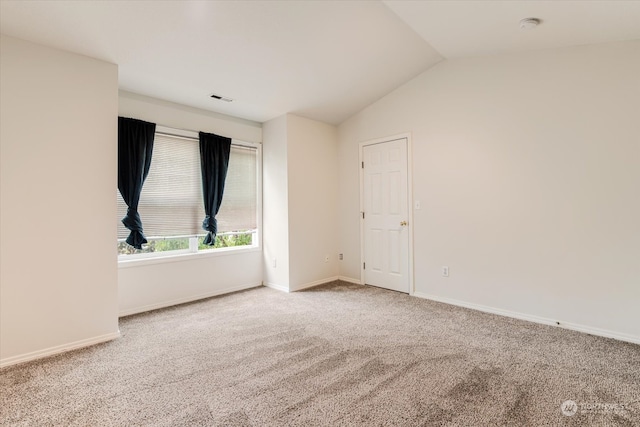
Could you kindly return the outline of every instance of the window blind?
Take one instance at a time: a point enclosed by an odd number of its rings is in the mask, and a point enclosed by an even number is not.
[[[231,149],[223,199],[217,217],[219,232],[252,230],[257,229],[257,150],[253,148],[235,145],[232,144]]]
[[[141,216],[145,235],[150,239],[161,237],[203,234],[201,224],[205,215],[203,205],[199,152],[197,139],[156,133],[150,171],[143,187],[138,210]],[[218,221],[218,233],[252,230],[257,227],[257,149],[232,144],[228,170],[222,204],[216,217]],[[117,191],[118,217],[118,239],[126,238],[129,232],[120,221],[125,216],[127,207]]]

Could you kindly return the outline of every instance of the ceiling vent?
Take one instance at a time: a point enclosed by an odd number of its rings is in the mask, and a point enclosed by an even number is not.
[[[232,102],[233,100],[233,99],[219,95],[215,94],[211,94],[210,97],[212,98],[226,102]]]
[[[540,19],[536,18],[526,18],[521,20],[519,25],[521,30],[531,30],[535,28],[542,22]]]

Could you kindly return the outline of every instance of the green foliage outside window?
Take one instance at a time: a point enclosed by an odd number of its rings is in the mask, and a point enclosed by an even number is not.
[[[136,250],[125,242],[118,242],[118,255],[126,255],[144,253],[148,253],[163,252],[189,249],[189,238],[178,238],[176,239],[167,239],[151,240],[143,246],[143,250]],[[252,244],[252,232],[233,235],[220,235],[216,236],[215,246],[203,245],[204,236],[198,238],[198,251],[220,248],[242,246],[247,246]]]

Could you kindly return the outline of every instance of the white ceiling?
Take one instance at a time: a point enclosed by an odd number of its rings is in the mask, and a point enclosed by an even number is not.
[[[640,1],[364,1],[26,1],[0,0],[0,32],[9,35],[119,64],[120,87],[124,90],[261,122],[289,112],[333,124],[339,123],[444,58],[491,54],[640,38]],[[543,24],[534,31],[524,32],[518,29],[518,20],[531,16],[542,18]],[[213,92],[233,99],[228,103],[209,98]]]
[[[443,1],[401,1],[393,0],[384,2],[391,9],[428,42],[445,58],[452,58],[517,52],[521,51],[640,39],[640,0],[586,0],[572,1],[568,0],[488,1],[469,0]],[[540,18],[542,22],[535,30],[527,31],[519,30],[519,20],[530,17]]]

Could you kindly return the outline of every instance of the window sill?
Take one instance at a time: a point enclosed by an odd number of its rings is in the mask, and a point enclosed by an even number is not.
[[[203,258],[209,258],[222,256],[237,255],[261,251],[260,246],[251,246],[249,247],[239,247],[221,248],[213,250],[193,253],[189,252],[185,253],[178,253],[163,255],[157,255],[149,257],[145,257],[130,259],[118,259],[118,269],[139,267],[156,264],[162,264],[176,262],[190,261]]]

